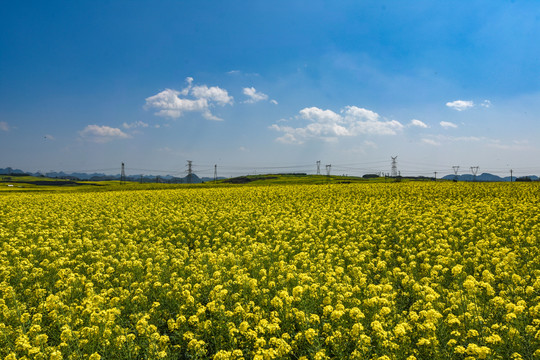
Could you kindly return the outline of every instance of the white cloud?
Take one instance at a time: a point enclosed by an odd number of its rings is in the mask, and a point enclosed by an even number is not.
[[[409,126],[413,126],[423,128],[428,128],[429,126],[423,122],[419,120],[415,119],[414,119],[410,122]]]
[[[344,149],[343,151],[350,154],[359,155],[363,155],[367,154],[370,150],[378,149],[378,145],[374,142],[369,140],[364,141],[358,145],[353,147]]]
[[[440,135],[434,135],[427,138],[423,138],[421,141],[427,144],[438,145],[445,143],[477,143],[482,142],[487,143],[491,141],[490,139],[484,137],[466,136],[456,137],[452,136],[448,136],[439,134]]]
[[[233,98],[229,96],[227,91],[215,86],[210,88],[205,85],[200,86],[195,86],[191,88],[191,94],[196,98],[201,99],[205,99],[209,101],[213,101],[221,105],[232,104]]]
[[[463,111],[468,109],[474,107],[474,102],[472,101],[458,100],[455,101],[446,103],[446,106],[458,111]]]
[[[270,103],[275,104],[273,105],[278,105],[278,102],[276,100],[272,99],[271,101],[270,99]]]
[[[490,140],[490,141],[487,145],[493,148],[504,150],[521,151],[529,151],[534,150],[534,147],[530,144],[528,140],[516,140],[509,142],[501,142],[503,141],[496,139],[492,139],[494,140]]]
[[[52,135],[48,134],[45,134],[44,137],[44,139],[53,141],[57,139]]]
[[[309,139],[318,139],[326,141],[336,141],[339,137],[365,135],[396,135],[399,130],[403,129],[403,125],[397,121],[393,120],[387,121],[382,121],[379,115],[373,111],[353,106],[347,106],[338,114],[331,110],[325,110],[315,107],[301,109],[299,118],[310,122],[305,126],[296,128],[289,126],[281,126],[274,123],[270,128],[285,134],[275,140],[285,143],[295,143],[300,144]]]
[[[487,108],[491,107],[491,101],[489,100],[484,100],[481,104],[481,106]]]
[[[0,121],[0,131],[6,131],[6,132],[10,130],[10,128],[7,122],[3,121]]]
[[[440,145],[440,143],[432,139],[424,138],[420,140],[422,141],[422,142],[429,145],[438,146]]]
[[[204,118],[211,120],[222,120],[211,113],[210,109],[216,105],[224,106],[233,103],[233,97],[228,95],[227,91],[216,86],[210,87],[205,85],[193,86],[193,78],[189,77],[185,79],[189,86],[179,91],[171,89],[167,89],[153,96],[146,98],[146,107],[158,109],[155,115],[172,118],[179,118],[186,112],[200,112]],[[191,98],[183,98],[186,96],[191,96]]]
[[[79,135],[84,139],[92,141],[101,143],[110,141],[114,139],[130,138],[130,136],[118,128],[113,128],[108,126],[88,125],[85,129],[79,132]]]
[[[251,88],[243,88],[243,94],[249,97],[250,98],[244,102],[249,103],[254,103],[259,101],[266,100],[268,99],[268,95],[265,94],[261,92],[259,92],[253,87],[249,87]]]
[[[129,124],[125,122],[124,122],[122,126],[126,129],[138,128],[141,127],[145,128],[149,126],[148,124],[141,121],[137,121]]]
[[[441,126],[446,129],[451,128],[455,128],[459,127],[455,124],[451,122],[443,121],[440,122],[440,126]]]

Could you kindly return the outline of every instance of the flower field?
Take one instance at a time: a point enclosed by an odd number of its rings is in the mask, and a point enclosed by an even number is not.
[[[408,183],[195,188],[190,189],[53,193],[0,193],[0,359],[303,359],[540,359],[540,188],[534,183]]]

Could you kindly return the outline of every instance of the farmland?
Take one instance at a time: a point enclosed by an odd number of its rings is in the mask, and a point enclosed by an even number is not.
[[[540,220],[538,183],[492,183],[407,182],[309,185],[200,187],[147,190],[0,193],[0,359],[285,359],[540,359]]]

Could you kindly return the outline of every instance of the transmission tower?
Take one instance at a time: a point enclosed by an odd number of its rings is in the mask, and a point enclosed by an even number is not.
[[[320,165],[321,161],[319,160],[316,162],[317,166],[317,175],[320,175]]]
[[[452,166],[455,176],[454,180],[457,181],[458,177],[458,173],[459,169],[460,166]]]
[[[330,176],[331,170],[331,164],[327,164],[326,167],[327,176]]]
[[[120,180],[121,184],[124,184],[126,180],[125,171],[125,166],[123,161],[121,164],[121,178]]]
[[[476,181],[476,176],[478,172],[479,168],[479,166],[473,166],[475,167],[470,167],[471,171],[473,174],[473,181]]]
[[[188,168],[187,172],[188,172],[187,178],[187,182],[190,183],[192,182],[192,162],[191,160],[187,160],[188,166],[187,164]]]
[[[214,182],[218,181],[217,180],[217,164],[215,164],[214,167]]]
[[[397,156],[393,157],[391,157],[392,161],[391,170],[391,177],[396,177],[398,176],[397,165]]]

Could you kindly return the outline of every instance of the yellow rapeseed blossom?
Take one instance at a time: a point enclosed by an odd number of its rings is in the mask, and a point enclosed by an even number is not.
[[[540,244],[539,188],[537,183],[473,183],[429,182],[338,184],[263,186],[231,186],[219,185],[152,190],[125,187],[120,191],[68,191],[0,194],[0,359],[173,359],[187,356],[194,359],[360,359],[467,359],[540,358]]]

